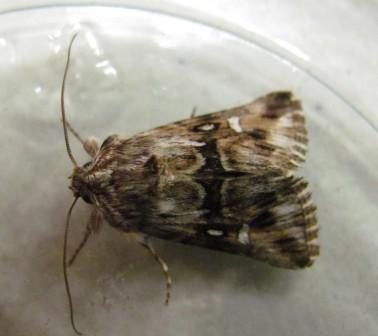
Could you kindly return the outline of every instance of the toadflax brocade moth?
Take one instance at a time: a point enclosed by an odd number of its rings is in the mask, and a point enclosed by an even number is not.
[[[168,290],[170,283],[167,266],[151,247],[145,237],[150,236],[251,257],[276,266],[293,269],[311,266],[319,252],[317,241],[318,229],[314,206],[304,178],[294,176],[295,169],[305,160],[307,136],[301,103],[289,92],[273,92],[245,105],[172,123],[126,138],[116,135],[109,136],[100,147],[92,140],[82,140],[65,120],[63,96],[71,46],[71,41],[62,89],[62,108],[64,129],[67,140],[67,125],[84,145],[93,158],[82,167],[78,166],[72,155],[67,141],[68,152],[75,166],[71,178],[71,187],[76,201],[80,197],[94,206],[86,236],[78,251],[99,222],[103,220],[122,232],[139,234],[139,241],[154,254],[166,273]]]

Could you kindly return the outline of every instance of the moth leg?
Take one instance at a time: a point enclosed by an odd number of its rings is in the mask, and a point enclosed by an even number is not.
[[[68,121],[66,121],[66,125],[69,130],[74,136],[83,146],[85,150],[89,155],[89,156],[94,157],[97,153],[99,150],[99,145],[98,140],[94,137],[92,136],[85,139],[82,138],[71,125]]]
[[[164,260],[160,257],[149,242],[148,238],[147,236],[137,235],[136,238],[138,242],[150,252],[155,259],[160,265],[164,274],[165,274],[166,278],[166,296],[165,305],[169,305],[170,295],[170,291],[172,283],[172,281],[169,272],[168,266]]]
[[[196,116],[197,108],[198,107],[194,106],[191,113],[190,118],[194,118]]]
[[[95,208],[94,208],[91,214],[87,223],[85,232],[83,238],[73,254],[69,260],[68,265],[68,266],[72,266],[78,255],[87,242],[89,238],[92,233],[97,233],[101,230],[100,229],[103,218],[100,212]]]

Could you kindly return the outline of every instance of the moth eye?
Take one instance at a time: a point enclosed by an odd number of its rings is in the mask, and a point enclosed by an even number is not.
[[[88,195],[81,195],[82,199],[87,203],[90,204],[92,204],[92,202]]]

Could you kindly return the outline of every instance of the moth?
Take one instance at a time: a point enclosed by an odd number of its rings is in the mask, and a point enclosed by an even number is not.
[[[128,137],[111,135],[100,146],[91,138],[83,140],[66,121],[64,105],[64,92],[72,44],[76,34],[70,42],[61,93],[61,104],[64,135],[68,154],[74,166],[70,185],[75,199],[68,213],[64,242],[63,268],[71,315],[71,322],[75,331],[79,333],[74,324],[72,302],[67,275],[67,266],[71,264],[90,235],[97,230],[100,222],[105,221],[121,232],[133,234],[136,240],[149,250],[160,264],[167,278],[166,304],[168,302],[171,283],[167,265],[154,250],[148,240],[149,236],[192,245],[252,257],[275,266],[293,269],[304,268],[312,265],[319,252],[316,210],[304,179],[294,175],[295,171],[305,160],[307,137],[304,116],[300,101],[287,91],[270,93],[242,106],[205,115],[192,117]],[[69,222],[73,207],[79,198],[93,206],[85,237],[68,263],[66,254]],[[68,139],[69,129],[83,144],[91,159],[80,167],[72,155]]]

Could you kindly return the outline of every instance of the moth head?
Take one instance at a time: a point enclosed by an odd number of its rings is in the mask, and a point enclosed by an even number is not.
[[[71,181],[71,185],[70,188],[74,194],[75,198],[81,197],[84,201],[91,204],[92,203],[90,186],[89,177],[88,171],[85,169],[87,164],[82,167],[78,166],[74,168],[73,173],[70,177]]]

